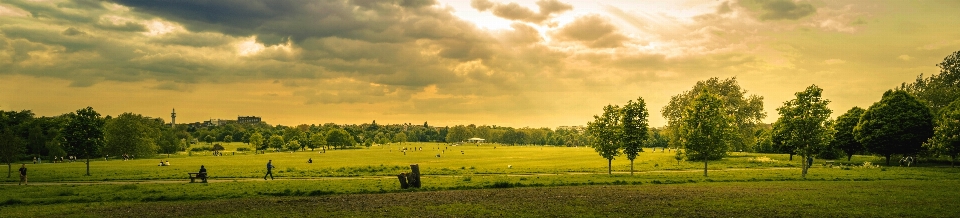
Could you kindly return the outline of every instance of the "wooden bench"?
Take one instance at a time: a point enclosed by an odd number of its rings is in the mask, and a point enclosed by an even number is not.
[[[195,179],[201,179],[202,183],[207,183],[207,177],[204,173],[204,175],[202,175],[199,173],[188,173],[189,177],[191,181],[191,183],[194,183],[195,181]]]

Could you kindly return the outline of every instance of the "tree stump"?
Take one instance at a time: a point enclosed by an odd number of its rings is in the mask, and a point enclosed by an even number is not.
[[[418,164],[414,164],[410,165],[412,173],[408,174],[408,180],[410,184],[411,187],[416,188],[420,188],[421,186],[420,173]]]
[[[400,183],[401,189],[408,189],[409,187],[409,185],[407,181],[407,175],[404,173],[400,173],[398,176],[399,181]]]

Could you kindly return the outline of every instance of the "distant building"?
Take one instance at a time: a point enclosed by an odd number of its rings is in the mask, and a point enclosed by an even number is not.
[[[260,123],[261,121],[261,117],[255,116],[238,116],[237,120],[236,121],[241,124],[253,124]]]

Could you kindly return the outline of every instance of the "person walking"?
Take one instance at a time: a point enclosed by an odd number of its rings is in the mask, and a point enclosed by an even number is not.
[[[269,175],[272,181],[274,178],[272,174],[272,169],[275,167],[272,164],[272,160],[268,160],[268,162],[266,166],[267,167],[267,171],[264,177],[263,177],[265,181],[268,175]]]
[[[21,168],[19,168],[20,178],[20,182],[18,185],[24,184],[22,185],[27,185],[27,169],[25,166],[25,164],[22,164]]]

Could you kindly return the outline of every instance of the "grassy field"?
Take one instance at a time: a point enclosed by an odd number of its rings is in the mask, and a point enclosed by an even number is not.
[[[198,152],[127,161],[99,159],[91,162],[91,176],[84,176],[84,163],[28,164],[31,186],[16,186],[16,176],[5,178],[0,186],[0,217],[45,216],[133,216],[121,210],[147,212],[152,216],[180,216],[193,211],[208,215],[245,215],[254,216],[278,213],[284,216],[312,213],[334,216],[419,216],[425,214],[457,216],[490,215],[606,216],[610,213],[628,216],[727,216],[743,213],[748,216],[768,216],[763,211],[780,211],[783,216],[826,214],[830,216],[944,216],[957,213],[956,193],[960,190],[960,169],[944,167],[883,167],[864,162],[881,162],[880,158],[856,155],[852,161],[836,161],[838,166],[828,167],[819,159],[806,178],[800,178],[799,158],[790,162],[787,155],[736,153],[723,160],[710,163],[710,177],[703,177],[702,162],[676,162],[671,151],[643,152],[635,162],[636,174],[629,175],[629,162],[625,158],[614,160],[614,175],[606,175],[606,161],[589,148],[482,145],[449,146],[435,143],[398,144],[358,149],[257,154],[229,152],[241,143],[232,143],[223,157]],[[395,174],[409,171],[409,164],[420,164],[424,188],[416,190],[400,190]],[[188,183],[187,172],[195,172],[201,164],[210,170],[210,184]],[[266,181],[262,179],[267,160],[274,160],[276,180]],[[541,199],[550,202],[549,211],[534,210],[529,204]],[[170,161],[173,166],[156,166],[161,159]],[[417,212],[424,208],[432,209],[429,213]],[[356,202],[347,208],[342,202]],[[576,215],[563,215],[572,212],[584,213]],[[608,195],[625,197],[624,201]],[[305,163],[311,157],[315,163]]]

